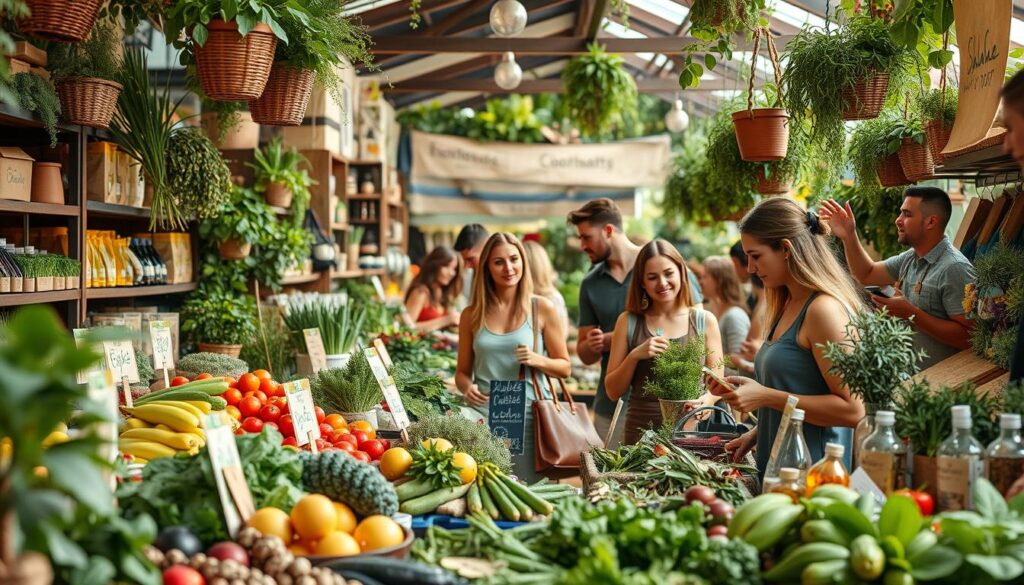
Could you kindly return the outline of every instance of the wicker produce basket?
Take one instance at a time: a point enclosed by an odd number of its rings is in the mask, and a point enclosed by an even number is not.
[[[61,105],[62,115],[68,123],[104,129],[108,128],[117,104],[118,97],[124,86],[114,81],[90,77],[72,77],[61,80],[56,87]]]
[[[290,67],[281,63],[275,63],[271,70],[266,86],[260,98],[249,102],[249,107],[254,121],[260,124],[282,126],[297,126],[302,123],[311,94],[313,82],[313,70]]]
[[[19,21],[18,26],[21,32],[35,36],[61,42],[81,42],[87,38],[96,20],[98,12],[103,2],[99,0],[25,0],[31,13],[29,17]]]
[[[271,71],[277,40],[269,26],[260,23],[244,37],[239,34],[237,23],[217,19],[210,22],[208,26],[209,35],[203,47],[196,44],[194,48],[197,70],[203,90],[210,99],[225,101],[242,101],[255,100],[262,95]]]
[[[842,89],[842,98],[846,106],[842,116],[844,120],[862,120],[876,118],[884,105],[889,83],[889,75],[884,73],[875,73],[874,75]]]
[[[924,124],[928,145],[935,165],[941,165],[944,161],[944,157],[941,152],[946,146],[951,135],[952,127],[948,126],[941,120],[931,120]]]

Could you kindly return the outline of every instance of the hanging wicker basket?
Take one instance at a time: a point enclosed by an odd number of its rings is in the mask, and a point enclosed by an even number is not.
[[[883,108],[889,84],[889,74],[877,72],[867,78],[842,89],[842,97],[845,107],[842,116],[843,120],[863,120],[876,118]]]
[[[744,161],[755,162],[777,161],[785,158],[788,151],[789,131],[788,123],[789,119],[788,112],[783,108],[759,108],[733,112],[732,119],[741,157]]]
[[[911,183],[904,173],[898,154],[893,154],[880,161],[877,167],[877,172],[879,181],[883,187],[894,187],[906,185]]]
[[[924,129],[926,134],[928,146],[935,165],[941,165],[944,161],[944,157],[942,151],[948,143],[952,131],[952,127],[945,124],[943,120],[932,120],[924,123]]]
[[[897,154],[904,174],[909,181],[916,182],[929,179],[934,176],[934,164],[929,147],[926,142],[918,143],[907,137],[903,139],[902,145]]]
[[[87,38],[96,20],[98,12],[102,4],[102,0],[25,0],[30,12],[30,16],[17,22],[21,32],[38,37],[61,42],[81,42]]]
[[[302,123],[311,94],[313,82],[313,70],[296,68],[279,63],[274,63],[263,94],[256,100],[249,101],[249,107],[254,121],[260,124],[280,126],[298,126]]]
[[[237,22],[217,19],[209,22],[207,42],[202,46],[194,45],[196,65],[203,90],[210,99],[225,101],[244,101],[255,100],[262,95],[271,71],[277,39],[268,25],[260,23],[244,37],[239,34]]]
[[[73,77],[64,79],[57,83],[56,88],[61,105],[61,113],[67,123],[104,129],[108,128],[117,105],[118,97],[124,86],[114,81],[91,77]]]
[[[790,182],[777,174],[770,178],[766,178],[765,173],[765,169],[762,167],[757,169],[756,173],[757,183],[757,191],[763,195],[781,195],[789,192],[791,187]]]

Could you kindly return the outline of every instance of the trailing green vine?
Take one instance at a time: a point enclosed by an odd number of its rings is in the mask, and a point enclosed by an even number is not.
[[[562,72],[564,110],[584,135],[601,135],[623,125],[628,117],[635,117],[638,91],[634,78],[624,69],[622,56],[607,53],[602,45],[591,43],[588,54],[572,59]]]
[[[33,112],[38,115],[49,135],[51,147],[56,146],[58,117],[61,111],[60,101],[51,82],[39,76],[29,73],[19,73],[12,76],[11,85],[21,107]]]

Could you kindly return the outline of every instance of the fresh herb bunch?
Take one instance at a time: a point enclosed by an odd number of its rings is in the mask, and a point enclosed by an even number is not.
[[[147,386],[152,383],[155,378],[155,372],[150,357],[136,347],[135,352],[136,361],[140,380],[140,383]]]
[[[117,30],[111,21],[99,21],[94,26],[89,36],[81,43],[51,43],[48,49],[47,67],[56,82],[73,77],[89,77],[115,81],[121,66],[120,60],[121,44]]]
[[[304,329],[319,328],[325,349],[328,355],[344,354],[352,351],[359,338],[364,333],[365,310],[353,308],[354,303],[341,303],[319,296],[311,299],[290,303],[283,319],[297,341],[302,339]]]
[[[917,112],[921,120],[927,121],[942,120],[947,126],[951,127],[955,121],[958,105],[958,92],[956,87],[947,87],[944,92],[945,98],[940,88],[922,92],[917,97]]]
[[[1001,393],[1002,399],[1002,412],[1024,415],[1024,381],[1016,381],[1018,382],[1009,383],[1005,385]]]
[[[899,436],[909,440],[915,454],[935,458],[939,445],[952,434],[951,408],[955,405],[967,405],[971,407],[973,436],[983,445],[987,445],[997,438],[1000,431],[996,416],[1001,407],[999,397],[993,394],[978,395],[974,383],[966,382],[954,387],[945,386],[934,389],[924,380],[905,386],[896,395],[896,429]]]
[[[151,84],[146,56],[142,49],[132,48],[125,52],[121,71],[117,81],[125,87],[118,97],[118,107],[111,124],[110,131],[118,145],[132,158],[141,163],[148,184],[153,189],[150,228],[185,230],[185,217],[172,194],[168,185],[169,179],[166,161],[166,155],[176,123],[175,113],[184,96],[177,102],[171,102],[168,83],[159,94]]]
[[[218,344],[244,344],[256,336],[256,311],[253,297],[214,285],[205,283],[192,293],[182,305],[182,332],[187,333],[196,341]]]
[[[360,413],[373,410],[383,399],[379,385],[362,353],[352,356],[344,368],[334,368],[321,370],[310,379],[310,386],[315,402],[329,411],[344,413]]]
[[[471,421],[460,415],[455,413],[444,416],[427,416],[411,424],[408,428],[410,443],[419,444],[426,438],[444,437],[452,443],[457,451],[468,453],[478,464],[493,463],[507,473],[512,469],[510,452],[503,442],[492,435],[489,428],[486,424]]]
[[[273,140],[263,149],[257,149],[254,156],[256,163],[246,163],[250,168],[254,169],[256,182],[255,191],[263,193],[270,183],[280,183],[293,194],[291,213],[294,225],[301,225],[311,197],[309,187],[316,184],[305,169],[299,167],[307,159],[294,148],[285,149],[279,136]]]
[[[561,73],[564,87],[562,104],[567,115],[584,135],[597,136],[611,131],[617,126],[624,125],[627,118],[636,118],[637,88],[634,78],[624,69],[622,56],[607,53],[602,45],[591,43],[588,54],[572,59]]]
[[[182,357],[176,364],[176,372],[180,375],[193,378],[202,373],[208,373],[215,377],[228,376],[236,378],[251,370],[248,364],[243,360],[222,354],[206,352],[197,352]]]
[[[704,335],[693,332],[685,344],[671,342],[668,349],[654,359],[651,375],[644,385],[644,393],[665,400],[697,400],[702,394],[701,378],[707,352]]]
[[[185,216],[200,219],[215,218],[220,211],[223,205],[229,201],[233,190],[230,169],[219,151],[200,129],[192,127],[186,127],[174,131],[170,137],[166,154],[166,166],[168,174],[168,188],[178,207]]]
[[[232,190],[230,197],[219,209],[217,213],[201,223],[199,233],[201,237],[211,239],[218,243],[234,238],[243,242],[258,246],[275,227],[278,222],[272,211],[262,198],[257,196],[253,190],[235,186]]]
[[[265,369],[273,373],[278,380],[289,380],[295,371],[295,355],[297,350],[292,335],[284,325],[282,319],[274,312],[269,313],[264,310],[263,318],[258,323],[256,337],[249,343],[244,344],[241,352],[240,357],[254,369]]]
[[[851,164],[857,186],[863,189],[874,190],[881,189],[877,172],[878,165],[888,156],[895,153],[899,148],[899,143],[894,150],[890,150],[890,137],[891,131],[898,119],[892,111],[885,110],[876,118],[864,121],[853,131],[847,152],[847,156]]]
[[[925,350],[915,350],[913,342],[914,331],[905,320],[888,314],[885,307],[878,311],[861,311],[853,315],[846,327],[845,340],[839,343],[826,342],[822,355],[831,362],[829,373],[843,380],[852,394],[860,398],[863,403],[885,406],[893,403],[897,388],[918,371],[920,362],[927,357]]]
[[[440,377],[425,370],[402,362],[397,362],[390,372],[393,378],[401,396],[403,404],[411,419],[416,420],[432,415],[444,415],[457,409],[457,405],[452,399],[443,381]]]
[[[49,134],[51,147],[55,147],[57,143],[57,131],[58,117],[61,112],[60,102],[51,82],[39,76],[29,73],[18,73],[12,77],[11,86],[18,99],[18,104],[23,108],[37,114]]]
[[[409,475],[416,479],[429,481],[435,488],[454,487],[462,484],[460,473],[461,468],[457,467],[454,462],[455,449],[442,450],[432,443],[427,447],[420,445],[411,450],[412,463],[409,469]]]

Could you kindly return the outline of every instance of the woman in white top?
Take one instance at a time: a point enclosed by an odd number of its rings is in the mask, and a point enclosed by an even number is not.
[[[721,336],[723,354],[729,357],[732,364],[741,364],[740,354],[742,344],[746,339],[752,323],[745,309],[741,286],[730,259],[724,256],[710,256],[703,262],[704,270],[700,280],[706,308],[714,314],[718,320]],[[725,375],[738,375],[744,372],[727,366]]]
[[[563,330],[569,332],[569,318],[566,304],[564,298],[556,286],[556,276],[548,254],[542,245],[535,241],[525,241],[524,246],[533,285],[534,294],[549,299],[554,305],[563,322]]]

